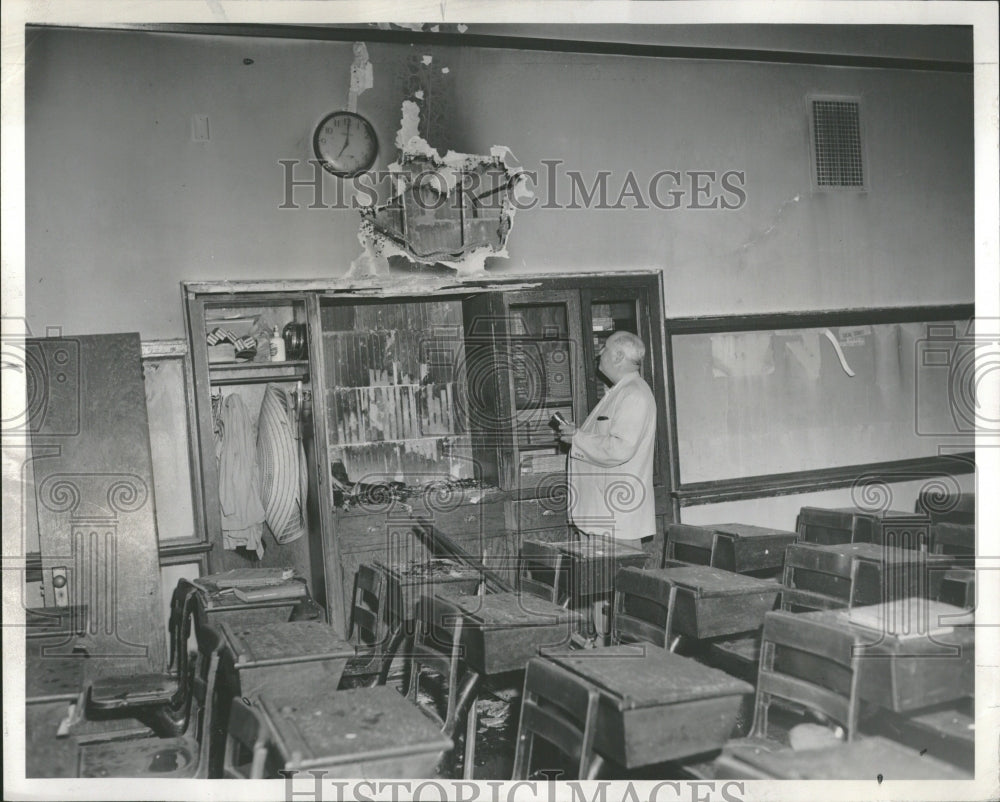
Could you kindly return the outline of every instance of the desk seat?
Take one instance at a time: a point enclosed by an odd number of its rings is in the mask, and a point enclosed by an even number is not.
[[[944,761],[970,773],[974,773],[976,731],[973,699],[967,698],[959,701],[931,706],[908,713],[898,714],[883,710],[866,720],[866,729],[873,734],[880,735]]]
[[[172,697],[180,688],[180,682],[176,676],[159,674],[141,674],[137,675],[100,678],[91,685],[88,703],[94,710],[107,711],[149,705],[163,704],[165,699]]]
[[[830,748],[797,751],[789,749],[772,750],[747,748],[741,752],[742,770],[737,774],[726,770],[726,766],[721,766],[714,779],[859,780],[867,780],[874,783],[898,781],[927,780],[969,780],[972,776],[948,764],[882,737],[875,737],[856,740]]]
[[[754,634],[737,637],[717,639],[708,644],[706,659],[709,663],[737,676],[752,682],[756,680],[757,669],[760,657],[761,641],[759,634]]]

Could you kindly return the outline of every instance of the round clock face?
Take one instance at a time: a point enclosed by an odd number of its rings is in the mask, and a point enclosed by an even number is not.
[[[371,123],[361,115],[346,111],[339,111],[328,115],[317,126],[313,140],[315,154],[325,170],[338,177],[352,177],[367,170],[374,164],[378,151],[377,137]]]

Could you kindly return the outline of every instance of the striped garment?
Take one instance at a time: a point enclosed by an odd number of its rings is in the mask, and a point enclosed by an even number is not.
[[[297,431],[292,397],[280,384],[267,384],[258,421],[257,457],[261,478],[261,496],[267,523],[279,545],[301,538],[307,529],[305,503],[307,496],[307,473],[304,450]]]

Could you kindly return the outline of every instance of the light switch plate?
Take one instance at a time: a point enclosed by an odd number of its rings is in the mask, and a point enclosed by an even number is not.
[[[191,120],[192,141],[199,142],[206,142],[210,140],[209,119],[207,114],[193,114]]]

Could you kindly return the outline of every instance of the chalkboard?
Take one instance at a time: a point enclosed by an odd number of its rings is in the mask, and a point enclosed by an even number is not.
[[[941,322],[898,322],[795,329],[782,328],[734,330],[729,326],[672,335],[679,465],[681,484],[935,456],[941,446],[972,448],[975,411],[970,391],[977,342],[967,319]]]

